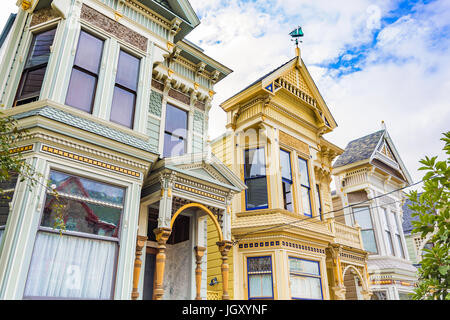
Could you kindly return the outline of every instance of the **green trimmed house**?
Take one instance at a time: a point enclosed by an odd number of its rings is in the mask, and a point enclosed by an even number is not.
[[[0,299],[206,299],[206,246],[208,235],[205,231],[208,219],[213,222],[220,237],[219,249],[225,258],[227,245],[231,240],[228,208],[231,197],[245,187],[234,174],[207,150],[208,121],[215,85],[233,71],[205,54],[203,50],[184,38],[200,23],[188,0],[17,0],[18,13],[10,17],[0,37],[0,112],[18,120],[19,127],[29,131],[10,153],[18,153],[41,174],[38,185],[30,189],[28,179],[21,181],[20,177],[1,183],[0,188],[11,197],[0,204]],[[228,276],[224,259],[224,277]]]

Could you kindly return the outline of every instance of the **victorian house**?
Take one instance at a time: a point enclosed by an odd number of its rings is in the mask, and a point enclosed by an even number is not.
[[[332,177],[332,161],[345,151],[323,138],[325,134],[335,129],[337,124],[308,71],[297,48],[296,56],[256,81],[221,104],[227,116],[227,132],[212,142],[213,153],[223,161],[245,184],[247,189],[232,199],[231,226],[233,245],[229,258],[231,280],[226,286],[233,289],[235,299],[309,299],[326,300],[343,299],[352,295],[361,299],[370,299],[367,269],[367,254],[362,245],[360,228],[338,220],[333,212],[330,185]],[[220,275],[220,253],[208,256],[208,283],[210,292],[221,292],[223,284],[216,281]],[[210,252],[215,249],[215,240],[209,237],[208,248]],[[213,234],[213,225],[209,224],[208,232]],[[348,278],[351,284],[346,288]],[[352,283],[359,283],[358,289]]]
[[[207,244],[212,236],[221,258],[219,280],[228,278],[228,252],[231,247],[230,205],[233,195],[241,192],[246,186],[230,169],[207,150],[208,116],[216,84],[233,71],[208,56],[198,47],[184,38],[200,23],[188,0],[17,0],[18,14],[11,16],[1,37],[0,92],[1,113],[17,118],[19,128],[27,130],[27,134],[10,153],[19,154],[42,175],[36,175],[38,183],[30,188],[30,180],[18,178],[2,183],[0,188],[11,197],[1,202],[0,211],[0,299],[206,299],[206,278]],[[229,298],[226,284],[219,298]],[[215,230],[211,236],[207,231],[208,220]]]
[[[368,265],[368,270],[370,278],[370,287],[373,292],[373,299],[392,300],[407,299],[417,281],[416,270],[409,259],[409,254],[403,228],[404,214],[402,206],[406,196],[401,189],[411,184],[411,178],[383,123],[383,129],[376,132],[349,142],[343,154],[341,154],[333,165],[333,173],[335,177],[336,191],[333,195],[333,205],[336,212],[336,220],[348,226],[358,225],[361,229],[364,249],[369,252]]]

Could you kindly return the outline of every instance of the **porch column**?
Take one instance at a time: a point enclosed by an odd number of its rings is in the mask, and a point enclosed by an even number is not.
[[[201,297],[201,285],[202,271],[201,267],[202,259],[207,248],[203,247],[197,246],[193,249],[195,249],[196,256],[196,268],[195,272],[196,280],[196,300],[202,300]]]
[[[228,260],[228,253],[232,247],[232,242],[227,240],[223,240],[225,241],[215,243],[217,244],[222,257],[222,263],[221,267],[222,277],[223,291],[222,300],[230,300],[229,294],[228,291],[229,269]]]
[[[363,300],[371,300],[372,292],[371,292],[367,290],[363,290],[362,289],[361,294],[363,298]]]
[[[336,300],[345,300],[346,290],[345,286],[341,285],[337,286],[332,288],[334,294],[336,298]]]
[[[132,294],[131,296],[132,300],[137,300],[139,296],[138,288],[141,269],[142,263],[141,259],[142,251],[145,246],[147,240],[147,236],[137,236],[136,250],[136,254],[134,267],[133,284],[133,289]]]
[[[166,243],[171,233],[171,229],[167,228],[158,228],[154,230],[158,244],[158,252],[156,256],[155,284],[154,289],[153,296],[155,300],[161,300],[164,294],[163,284],[165,264],[166,256],[165,251],[166,247]]]

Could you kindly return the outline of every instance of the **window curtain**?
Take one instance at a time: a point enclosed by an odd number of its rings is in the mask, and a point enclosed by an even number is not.
[[[117,244],[113,242],[96,240],[42,232],[38,232],[36,239],[31,265],[24,295],[26,297],[48,297],[90,299],[108,299],[112,297],[115,257]]]
[[[268,297],[272,297],[272,278],[271,274],[260,274],[258,275],[249,275],[249,284],[250,294],[249,298]]]
[[[313,299],[322,299],[321,286],[321,279],[317,278],[298,276],[291,275],[291,293],[292,297],[298,298]]]

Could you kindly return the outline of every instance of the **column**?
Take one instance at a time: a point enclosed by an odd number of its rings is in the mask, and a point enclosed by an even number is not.
[[[228,254],[230,250],[232,247],[232,242],[230,241],[225,240],[225,241],[215,243],[218,245],[220,253],[221,253],[222,263],[221,267],[222,277],[223,291],[222,300],[230,300],[229,294],[228,291],[229,269],[228,260]]]
[[[196,300],[202,300],[201,295],[201,286],[202,270],[201,266],[202,262],[202,259],[207,248],[203,247],[197,246],[193,249],[195,249],[196,265],[195,275],[196,285]]]
[[[133,289],[132,294],[131,296],[132,300],[137,300],[139,296],[138,288],[139,284],[139,280],[142,263],[142,262],[140,258],[142,254],[142,251],[145,246],[147,240],[147,236],[137,236],[136,249],[136,254],[134,267],[133,282]]]
[[[153,294],[154,300],[162,300],[164,293],[163,284],[165,265],[166,256],[165,251],[166,247],[166,243],[171,233],[171,229],[167,228],[158,228],[154,230],[158,244],[158,252],[156,256],[155,284]]]

